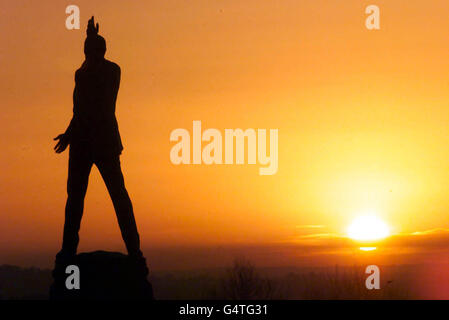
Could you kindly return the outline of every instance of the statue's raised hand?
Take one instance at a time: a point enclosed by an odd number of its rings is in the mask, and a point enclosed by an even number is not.
[[[86,31],[87,36],[90,36],[97,35],[99,30],[99,26],[98,22],[95,26],[94,16],[92,16],[88,23]]]

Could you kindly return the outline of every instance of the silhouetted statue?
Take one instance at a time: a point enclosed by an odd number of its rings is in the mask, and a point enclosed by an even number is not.
[[[88,180],[92,165],[96,165],[105,183],[113,203],[120,229],[128,252],[128,256],[143,272],[148,273],[145,260],[140,249],[140,242],[131,202],[125,186],[119,158],[123,148],[115,115],[116,100],[120,82],[120,67],[116,64],[105,59],[106,45],[105,39],[98,34],[98,26],[92,17],[88,23],[84,45],[85,60],[80,68],[75,72],[75,87],[73,95],[73,117],[66,131],[54,139],[58,141],[55,147],[56,153],[62,153],[70,144],[67,189],[68,196],[65,209],[65,219],[62,250],[57,254],[56,265],[71,259],[76,255],[79,238],[78,234],[83,213],[84,200],[88,184]]]

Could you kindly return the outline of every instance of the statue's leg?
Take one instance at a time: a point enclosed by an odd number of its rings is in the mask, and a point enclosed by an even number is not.
[[[93,161],[88,149],[80,147],[74,148],[70,147],[67,189],[68,196],[65,209],[65,221],[64,228],[63,243],[61,252],[65,255],[75,255],[79,241],[79,237],[78,233],[80,228],[84,205],[84,200],[88,185],[88,180]]]
[[[131,256],[142,257],[142,254],[140,250],[140,241],[134,216],[132,203],[125,187],[123,175],[121,169],[119,156],[117,156],[101,159],[95,162],[100,172],[105,183],[113,203],[122,236],[129,254]]]

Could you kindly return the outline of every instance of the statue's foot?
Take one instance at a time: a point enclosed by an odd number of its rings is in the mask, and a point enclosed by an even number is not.
[[[146,259],[143,256],[142,252],[139,250],[140,251],[136,254],[128,254],[128,258],[131,264],[136,271],[138,275],[146,278],[149,274],[149,270],[146,263]]]
[[[55,260],[55,265],[54,269],[52,273],[53,278],[60,277],[65,275],[65,270],[68,265],[72,264],[76,256],[76,253],[68,253],[61,250],[61,251],[57,253]]]

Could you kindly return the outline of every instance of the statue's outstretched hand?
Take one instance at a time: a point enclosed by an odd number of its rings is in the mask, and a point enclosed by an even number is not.
[[[69,141],[68,137],[64,134],[61,134],[54,138],[55,141],[58,141],[54,149],[56,153],[60,153],[64,151],[67,147],[69,145]]]
[[[96,35],[97,35],[99,30],[99,26],[98,22],[95,26],[94,16],[92,16],[88,23],[86,31],[87,36]]]

